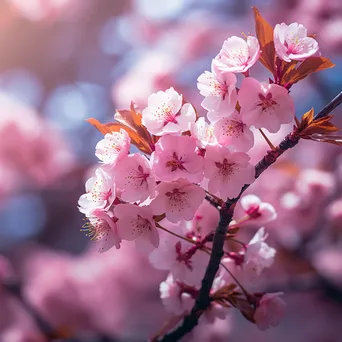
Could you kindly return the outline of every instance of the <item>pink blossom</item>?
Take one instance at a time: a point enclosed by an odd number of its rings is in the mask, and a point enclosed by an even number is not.
[[[86,193],[81,196],[78,201],[79,207],[80,212],[86,214],[84,215],[89,216],[91,211],[95,209],[107,209],[111,206],[115,199],[115,192],[116,194],[114,183],[112,179],[108,173],[101,168],[97,168],[95,172],[95,176],[88,179],[85,185]]]
[[[284,87],[275,84],[261,83],[254,78],[248,77],[243,80],[238,96],[238,100],[241,107],[241,113],[243,122],[248,126],[252,125],[256,128],[266,128],[271,133],[276,133],[280,128],[281,124],[289,123],[294,119],[295,109],[293,100]]]
[[[191,124],[190,131],[191,131],[191,135],[197,139],[197,143],[199,148],[204,148],[208,145],[215,145],[217,144],[217,140],[214,134],[214,128],[213,124],[208,124],[205,119],[204,117],[200,117],[195,123]]]
[[[134,239],[137,248],[143,251],[151,251],[152,247],[158,247],[159,243],[159,236],[153,218],[152,210],[148,207],[141,207],[131,204],[119,204],[115,206],[114,211],[115,217],[118,219],[117,224],[117,229],[119,237],[123,240],[133,241]]]
[[[173,278],[171,274],[169,274],[166,280],[161,283],[159,288],[160,290],[160,296],[162,300],[164,306],[166,310],[176,315],[179,315],[185,312],[189,312],[194,304],[194,298],[188,293],[183,290],[180,283],[176,282]]]
[[[265,242],[268,236],[265,232],[264,228],[260,228],[248,244],[244,257],[244,261],[243,268],[244,276],[246,276],[247,280],[254,281],[262,272],[264,268],[268,268],[273,264],[276,253],[275,249],[269,246]]]
[[[170,222],[177,223],[180,219],[191,220],[205,197],[205,191],[200,187],[191,183],[184,179],[180,179],[173,182],[162,182],[155,188],[158,194],[151,204],[152,209],[154,214],[161,214],[165,213],[166,217]]]
[[[120,191],[120,197],[123,201],[132,202],[140,201],[142,202],[149,197],[154,197],[156,183],[151,173],[151,168],[148,159],[144,156],[138,153],[134,153],[127,156],[118,162],[112,171],[116,186]]]
[[[214,134],[221,145],[229,147],[232,150],[245,152],[249,150],[253,147],[254,143],[254,137],[253,133],[249,127],[243,122],[240,114],[235,110],[230,117],[221,119],[214,124]]]
[[[210,257],[205,253],[199,250],[195,251],[195,253],[188,253],[194,245],[187,241],[179,238],[163,230],[160,230],[160,243],[159,247],[151,252],[149,256],[149,260],[154,267],[161,270],[169,270],[175,280],[176,280],[191,286],[200,285],[201,281],[203,277],[205,268]],[[186,236],[185,224],[181,221],[177,224],[172,224],[165,219],[160,222],[161,226],[181,236]]]
[[[196,153],[196,141],[194,138],[187,136],[175,136],[167,135],[161,137],[159,141],[157,142],[155,151],[152,159],[152,169],[157,180],[164,181],[173,181],[179,178],[185,178],[191,182],[198,183],[203,179],[203,158]]]
[[[208,111],[212,111],[220,113],[221,117],[225,117],[230,115],[235,109],[237,98],[236,84],[237,80],[235,74],[228,72],[224,73],[216,72],[214,68],[212,68],[212,72],[205,72],[199,76],[197,85],[201,95],[206,97],[201,104],[203,108],[207,109]],[[214,121],[208,116],[210,121]]]
[[[328,246],[316,252],[312,257],[312,263],[315,269],[320,275],[322,277],[338,288],[342,288],[342,266],[341,262],[342,252],[342,247],[341,243],[336,243],[338,244]]]
[[[260,330],[265,330],[273,326],[277,326],[282,319],[285,313],[286,305],[284,301],[279,297],[284,293],[279,292],[277,293],[272,293],[264,294],[259,303],[254,315],[254,319],[257,326]]]
[[[315,198],[325,196],[323,197],[331,196],[334,192],[336,188],[336,180],[334,176],[331,172],[310,168],[308,169],[304,169],[300,174],[296,182],[295,187],[299,194],[306,196],[306,197]]]
[[[245,72],[255,64],[259,57],[260,53],[260,47],[257,38],[252,36],[248,36],[246,41],[239,37],[233,36],[224,41],[224,42],[220,52],[213,61],[213,67],[219,71],[224,72],[235,72],[233,73]]]
[[[91,213],[88,219],[89,220],[83,227],[82,231],[87,232],[87,236],[92,240],[97,242],[102,246],[98,249],[101,253],[107,251],[114,246],[119,250],[121,240],[118,235],[117,231],[117,227],[112,216],[105,212],[99,209],[94,209]]]
[[[128,134],[123,128],[119,132],[115,132],[107,133],[104,138],[97,143],[95,155],[105,164],[112,166],[114,166],[117,162],[128,154],[130,146],[130,138]]]
[[[287,25],[284,23],[276,25],[274,31],[274,39],[275,49],[278,57],[287,62],[291,62],[291,60],[297,60],[302,61],[309,57],[316,55],[318,53],[319,47],[317,41],[311,37],[307,37],[307,31],[306,27],[296,22],[289,25]]]
[[[198,238],[202,238],[209,233],[215,230],[218,224],[219,220],[219,211],[206,200],[203,200],[202,204],[199,207],[195,213],[194,217],[190,222],[186,222],[186,228],[188,232],[187,235],[191,236],[193,240]]]
[[[218,146],[208,146],[207,148],[204,167],[205,177],[209,179],[208,186],[209,193],[218,194],[225,199],[228,198],[233,198],[237,196],[244,184],[250,184],[254,182],[254,177],[255,173],[254,168],[249,162],[250,158],[246,153],[240,152],[230,152],[228,148],[217,145]]]
[[[192,105],[187,103],[182,106],[182,95],[179,94],[171,87],[164,92],[160,91],[149,96],[148,101],[148,106],[142,112],[142,123],[150,133],[159,136],[168,133],[177,133],[189,130],[189,124],[196,121],[196,114]]]
[[[1,137],[0,152],[0,176],[1,180],[0,189],[0,197],[9,194],[14,191],[19,191],[23,188],[29,188],[31,189],[43,187],[50,185],[57,181],[63,176],[72,171],[75,165],[75,161],[70,148],[65,143],[58,131],[57,127],[53,127],[37,112],[26,104],[20,102],[17,97],[8,94],[0,91],[0,133]]]
[[[277,215],[274,207],[269,203],[262,202],[258,196],[250,194],[241,198],[240,202],[242,207],[247,215],[249,216],[249,220],[253,223],[262,225],[276,219]]]

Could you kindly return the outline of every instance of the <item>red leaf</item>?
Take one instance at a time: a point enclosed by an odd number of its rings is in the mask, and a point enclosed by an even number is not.
[[[255,20],[255,29],[256,33],[260,46],[261,51],[260,58],[261,63],[274,75],[275,61],[275,50],[273,38],[273,29],[269,23],[262,17],[259,11],[256,7],[253,7],[254,14]]]
[[[293,84],[305,78],[312,73],[331,68],[335,66],[328,58],[324,57],[310,57],[304,61],[295,69],[290,70],[287,74],[284,79],[284,83],[282,84],[289,83]]]

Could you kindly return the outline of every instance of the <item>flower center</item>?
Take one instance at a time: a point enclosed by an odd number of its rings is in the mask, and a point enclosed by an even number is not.
[[[150,221],[144,218],[139,215],[137,215],[136,227],[135,228],[141,233],[142,233],[146,230],[152,231],[150,230],[152,230]]]
[[[134,177],[135,179],[140,180],[140,186],[142,186],[146,181],[147,183],[147,178],[150,176],[149,173],[145,173],[142,166],[140,164],[138,167],[138,171]]]
[[[111,189],[104,191],[103,190],[104,182],[101,178],[101,180],[97,180],[94,184],[93,190],[91,192],[92,199],[94,202],[101,201],[108,201],[109,199],[112,195],[112,189]]]
[[[172,192],[168,192],[167,191],[166,196],[168,196],[170,201],[177,202],[183,202],[185,192],[183,192],[178,189],[173,189],[173,191]]]
[[[278,103],[274,101],[271,93],[268,93],[265,97],[263,94],[259,93],[260,104],[259,102],[258,105],[259,107],[260,105],[263,111],[264,111],[271,107],[272,107]]]
[[[235,163],[229,163],[227,159],[225,157],[222,163],[218,162],[215,162],[216,167],[219,169],[219,173],[223,176],[226,177],[234,173],[234,167]]]
[[[110,230],[109,226],[105,224],[105,223],[98,219],[97,219],[92,223],[89,221],[83,224],[81,231],[86,232],[86,236],[90,238],[90,240],[94,241],[98,241],[105,237],[105,236]]]
[[[287,54],[296,54],[300,52],[303,49],[304,45],[301,39],[297,36],[296,36],[294,37],[293,37],[287,41],[284,42],[284,45],[287,49]]]
[[[166,167],[170,167],[172,172],[178,170],[176,169],[185,170],[185,169],[184,165],[183,167],[184,161],[182,161],[182,157],[179,158],[176,153],[177,152],[174,152],[171,160],[167,161],[166,166]]]
[[[177,124],[178,123],[176,119],[176,116],[177,118],[178,114],[173,114],[174,107],[173,106],[169,106],[165,104],[163,104],[162,107],[158,107],[158,109],[160,109],[162,113],[162,116],[164,120],[164,124],[162,125],[166,126],[169,122]]]
[[[243,126],[244,126],[242,122],[239,122],[234,120],[230,120],[224,124],[223,128],[225,135],[231,136],[235,134],[238,135],[239,135],[244,132]]]

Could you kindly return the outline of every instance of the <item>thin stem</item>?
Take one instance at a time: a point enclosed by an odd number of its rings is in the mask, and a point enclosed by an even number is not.
[[[223,202],[223,200],[216,196],[212,194],[208,191],[206,189],[206,194],[205,199],[212,205],[216,208],[218,208]]]
[[[242,223],[244,223],[250,220],[251,219],[249,215],[247,215],[245,216],[239,220],[237,220],[234,224],[230,224],[228,227],[228,230],[232,228],[236,228],[237,227]]]
[[[229,238],[228,240],[227,238],[227,241],[231,241],[239,244],[243,246],[244,249],[246,249],[246,244],[241,241],[238,240],[233,238]]]
[[[219,204],[208,195],[206,195],[205,198],[209,203],[217,209],[219,206]]]
[[[175,233],[163,227],[158,223],[156,223],[156,227],[160,229],[165,231],[166,232],[179,238],[196,245],[197,243],[191,239],[187,238],[177,234],[178,233]]]
[[[262,130],[263,129],[259,129],[260,132],[267,143],[273,152],[274,151],[277,149],[275,147],[266,135]]]
[[[239,286],[246,297],[248,299],[250,298],[250,294],[247,291],[237,279],[229,269],[221,262],[220,261],[220,265],[226,270],[236,283]]]

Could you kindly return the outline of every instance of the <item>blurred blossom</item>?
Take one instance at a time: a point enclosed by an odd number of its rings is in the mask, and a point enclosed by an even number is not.
[[[9,176],[9,183],[13,185],[13,190],[22,187],[29,187],[45,185],[52,182],[72,167],[73,162],[73,158],[56,130],[55,130],[43,121],[33,109],[21,103],[14,98],[4,93],[0,93],[0,129],[2,140],[0,147],[0,167],[6,171],[2,173]],[[8,192],[8,185],[5,180],[4,184]],[[2,191],[0,185],[0,195]]]
[[[69,7],[70,3],[78,1],[79,0],[24,0],[26,1],[18,0],[7,0],[10,4],[14,6],[16,10],[17,10],[25,17],[30,20],[37,21],[49,18],[53,18],[59,15]]]
[[[338,246],[325,248],[314,255],[313,263],[317,270],[321,275],[332,283],[337,287],[342,288],[342,266],[341,262],[342,252],[341,245],[336,245]]]

